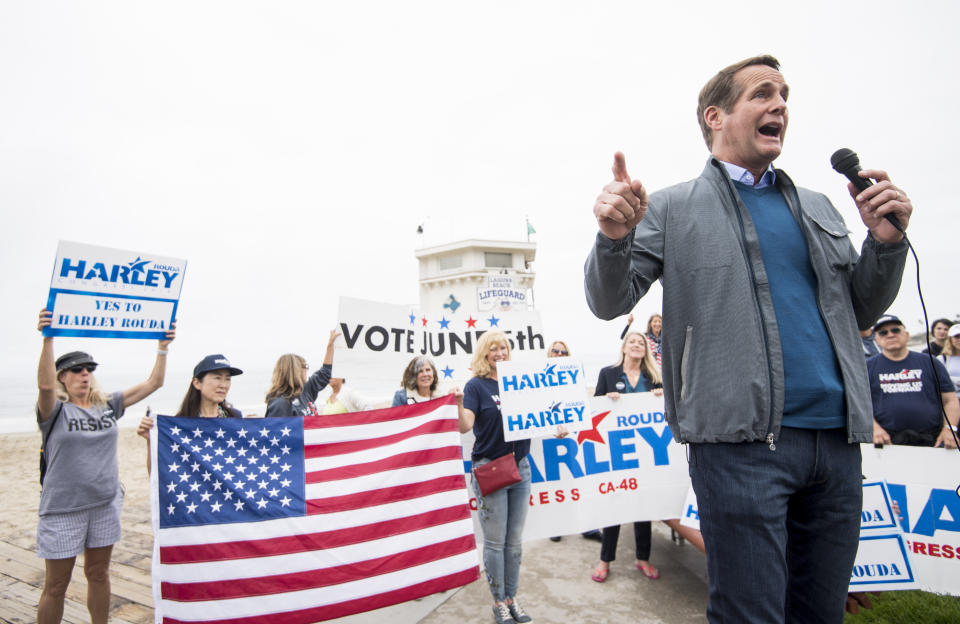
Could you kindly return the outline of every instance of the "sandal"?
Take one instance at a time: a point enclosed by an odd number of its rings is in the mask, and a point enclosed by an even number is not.
[[[642,563],[638,561],[635,563],[635,567],[639,570],[648,578],[652,580],[658,579],[660,577],[660,573],[658,569],[652,565],[648,563]]]
[[[605,581],[609,573],[609,568],[603,569],[599,563],[591,575],[591,579],[596,582],[601,583]]]

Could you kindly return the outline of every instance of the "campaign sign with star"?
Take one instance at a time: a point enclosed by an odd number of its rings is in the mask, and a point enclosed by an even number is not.
[[[340,336],[335,343],[334,376],[348,378],[359,378],[372,385],[397,386],[404,369],[415,356],[427,356],[435,363],[442,393],[444,388],[464,384],[471,376],[470,363],[474,348],[483,332],[493,329],[503,330],[510,342],[513,356],[543,356],[546,349],[539,313],[526,310],[503,313],[496,311],[479,312],[466,309],[466,304],[458,305],[455,313],[448,307],[434,313],[427,313],[411,307],[341,296],[338,316]]]
[[[175,319],[187,260],[65,241],[59,241],[46,308],[52,312],[52,324],[43,331],[44,336],[62,336],[108,338],[163,339]]]
[[[690,484],[684,446],[675,442],[663,416],[664,400],[649,393],[623,394],[617,401],[604,397],[590,397],[588,401],[590,427],[560,439],[551,436],[532,440],[529,458],[531,473],[530,507],[525,525],[523,539],[527,541],[551,536],[575,534],[594,528],[634,521],[677,518]],[[477,508],[473,500],[470,507]]]
[[[505,440],[510,441],[555,435],[561,425],[570,433],[592,428],[587,402],[587,394],[583,367],[579,360],[569,357],[514,360],[498,363],[497,376],[501,412]]]

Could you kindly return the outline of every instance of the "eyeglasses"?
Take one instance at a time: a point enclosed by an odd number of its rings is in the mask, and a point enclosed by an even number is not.
[[[570,353],[566,350],[556,349],[551,349],[551,353],[555,355],[564,356],[566,356]]]
[[[897,327],[893,327],[888,329],[887,328],[878,330],[877,332],[878,336],[884,337],[889,333],[895,335],[900,334],[903,328]]]
[[[82,373],[85,369],[89,373],[93,373],[96,369],[98,365],[92,364],[88,364],[84,365],[76,366],[68,369],[71,373],[78,374]]]

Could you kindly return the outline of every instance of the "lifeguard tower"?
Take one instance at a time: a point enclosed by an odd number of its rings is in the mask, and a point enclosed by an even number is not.
[[[505,312],[512,310],[533,310],[533,289],[535,273],[532,267],[536,253],[536,242],[499,241],[470,239],[416,250],[415,254],[419,261],[420,309],[423,313],[457,316],[475,311],[484,312],[490,310]]]

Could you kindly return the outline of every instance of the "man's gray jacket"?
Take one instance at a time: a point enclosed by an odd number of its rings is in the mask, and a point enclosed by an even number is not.
[[[679,442],[738,442],[763,440],[771,443],[779,436],[784,404],[784,372],[779,331],[756,229],[722,163],[711,157],[699,178],[652,193],[645,217],[627,237],[616,242],[599,233],[585,266],[585,288],[589,307],[599,317],[608,320],[629,312],[657,278],[663,286],[663,382],[667,421]],[[807,241],[812,268],[818,280],[817,302],[837,357],[845,390],[848,438],[852,442],[871,442],[873,431],[872,406],[859,329],[869,327],[886,309],[898,294],[907,250],[906,242],[880,244],[868,234],[858,258],[841,216],[824,195],[796,187],[785,173],[777,169],[776,182]]]

